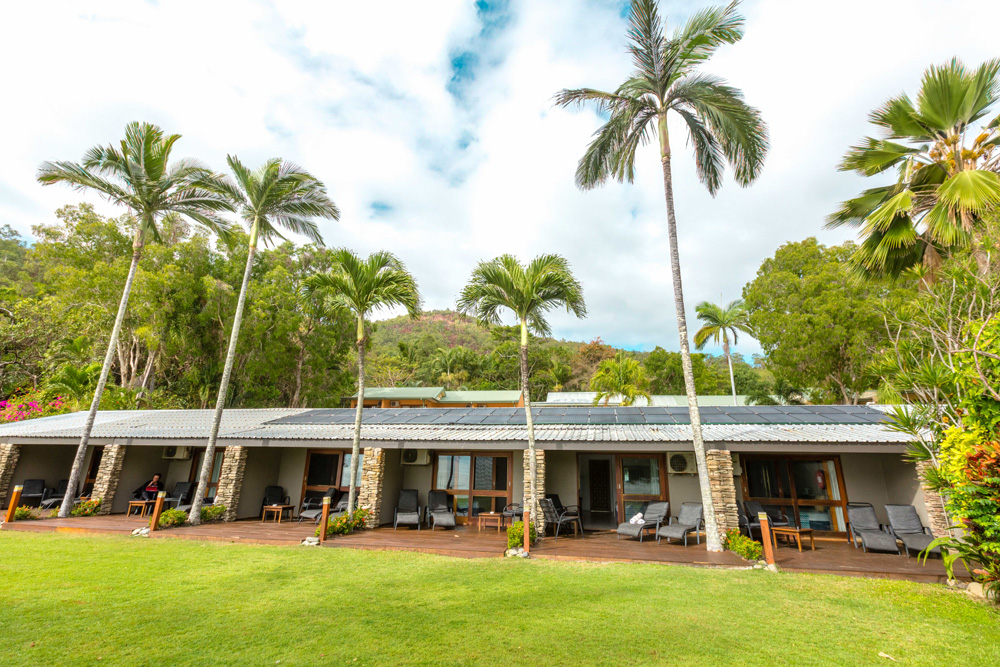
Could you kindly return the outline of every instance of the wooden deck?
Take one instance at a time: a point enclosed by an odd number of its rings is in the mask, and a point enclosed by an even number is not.
[[[709,553],[703,544],[656,543],[655,539],[643,541],[617,539],[613,531],[587,532],[585,537],[561,536],[558,540],[548,536],[532,549],[532,556],[541,559],[576,561],[678,564],[713,567],[747,567],[746,563],[730,552]],[[902,579],[941,584],[947,579],[940,558],[929,558],[925,567],[917,558],[877,553],[865,553],[841,539],[817,538],[815,551],[806,550],[801,553],[793,546],[779,545],[775,560],[782,570],[881,578]],[[382,528],[333,538],[325,543],[328,548],[419,552],[466,558],[495,558],[501,556],[506,546],[505,533],[462,527],[454,530],[402,529]],[[315,526],[308,522],[263,523],[258,520],[242,520],[231,523],[216,523],[193,527],[188,526],[153,532],[152,538],[171,538],[254,544],[297,545],[306,537],[314,534]],[[147,518],[112,516],[22,521],[2,526],[3,530],[37,532],[94,533],[129,535],[133,529],[147,525]],[[968,574],[959,566],[959,574]]]

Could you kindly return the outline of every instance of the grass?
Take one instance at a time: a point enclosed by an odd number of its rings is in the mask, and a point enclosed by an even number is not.
[[[411,553],[238,545],[180,540],[0,532],[0,663],[7,665],[72,664],[238,665],[369,664],[438,665],[631,665],[892,664],[881,652],[906,665],[984,665],[1000,663],[1000,612],[943,587],[908,582],[637,564],[585,564],[511,559],[466,560]]]

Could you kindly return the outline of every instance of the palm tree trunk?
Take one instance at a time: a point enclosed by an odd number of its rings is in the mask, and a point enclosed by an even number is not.
[[[257,233],[255,224],[251,237],[247,259],[229,342],[225,364],[220,384],[208,443],[202,463],[197,491],[192,501],[188,522],[193,525],[200,525],[200,513],[214,463],[217,439],[228,392],[228,387],[233,367],[248,287],[256,251]],[[226,508],[235,511],[237,508]]]
[[[733,367],[728,339],[728,338],[723,331],[723,343],[724,353],[727,360],[731,384],[732,393],[734,401],[734,406],[738,404],[735,384]]]
[[[365,358],[365,344],[364,321],[362,316],[358,316],[357,346],[358,352],[358,399],[357,403],[350,469],[348,514],[354,511],[357,493],[356,482],[358,463],[360,456],[360,444],[362,419],[364,404],[365,376],[364,364]]]
[[[661,158],[666,205],[671,266],[675,306],[678,328],[684,380],[688,402],[693,444],[696,459],[700,489],[704,511],[707,551],[722,551],[721,542],[718,533],[716,516],[711,494],[706,455],[694,381],[686,321],[677,237],[676,224],[672,186],[672,176],[666,114],[659,118]]]
[[[133,254],[125,285],[123,289],[118,310],[109,341],[102,368],[82,434],[73,462],[66,490],[58,516],[64,518],[69,516],[78,488],[91,433],[104,390],[117,349],[117,344],[123,320],[126,312],[132,286],[143,247],[141,232],[137,229],[133,246]]]
[[[528,337],[526,320],[521,320],[520,364],[522,391],[528,436],[529,468],[529,498],[524,500],[529,507],[531,521],[537,526],[538,522],[537,512],[538,508],[537,495],[537,463],[535,449],[535,439],[530,397],[528,369]],[[525,536],[529,534],[530,528],[525,526]]]

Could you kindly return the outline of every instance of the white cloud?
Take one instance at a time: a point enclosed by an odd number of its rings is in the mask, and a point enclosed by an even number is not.
[[[401,255],[417,275],[430,308],[449,307],[476,262],[509,251],[526,259],[543,251],[566,254],[584,283],[591,317],[581,322],[562,313],[552,316],[556,335],[580,340],[598,336],[622,346],[677,348],[658,158],[651,149],[640,155],[636,184],[580,193],[573,184],[574,167],[599,119],[592,112],[553,109],[550,98],[559,88],[583,85],[612,88],[629,73],[620,2],[493,2],[486,17],[463,0],[391,3],[376,16],[366,4],[318,2],[136,3],[123,1],[86,5],[71,2],[19,3],[0,25],[0,56],[6,64],[0,79],[7,103],[0,108],[5,159],[0,165],[0,220],[25,232],[80,196],[64,188],[37,186],[33,173],[44,159],[77,159],[90,145],[115,140],[130,119],[150,120],[184,136],[177,150],[221,168],[230,151],[251,164],[276,154],[299,163],[323,178],[344,214],[342,223],[323,225],[328,242],[366,252],[385,247]],[[698,301],[735,299],[763,259],[785,242],[815,235],[832,244],[848,234],[822,230],[823,217],[863,184],[834,168],[847,146],[867,133],[866,113],[893,93],[914,89],[925,66],[958,55],[973,64],[994,55],[989,32],[941,29],[987,15],[991,2],[844,1],[835,5],[763,0],[745,5],[748,22],[744,42],[722,50],[707,68],[742,88],[770,125],[773,146],[762,179],[748,190],[728,183],[714,200],[695,179],[689,153],[675,145],[675,186],[688,317]],[[663,3],[664,10],[679,20],[698,3]]]

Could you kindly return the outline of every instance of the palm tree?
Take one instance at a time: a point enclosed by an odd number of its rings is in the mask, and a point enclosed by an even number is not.
[[[722,549],[712,504],[689,346],[676,231],[668,118],[676,113],[687,127],[689,140],[694,149],[697,174],[713,196],[721,186],[725,162],[729,162],[737,182],[744,187],[754,181],[760,173],[768,146],[767,131],[758,111],[746,104],[740,91],[726,84],[722,79],[695,70],[722,45],[735,43],[743,37],[743,18],[738,14],[736,1],[725,7],[698,11],[669,39],[664,36],[665,22],[659,17],[656,0],[632,0],[628,38],[635,71],[612,93],[587,88],[563,90],[555,98],[559,106],[581,105],[591,101],[608,119],[595,134],[577,168],[576,181],[580,188],[590,189],[604,184],[610,176],[621,182],[633,181],[636,150],[651,138],[658,140],[663,177],[674,297],[686,391],[705,516],[708,549],[716,552]]]
[[[598,392],[594,400],[594,405],[598,405],[603,400],[606,406],[611,397],[620,396],[620,406],[632,406],[639,397],[646,398],[648,404],[652,404],[652,398],[649,392],[649,380],[638,360],[619,351],[614,359],[607,359],[600,362],[597,370],[590,383],[591,390]]]
[[[201,181],[211,173],[198,162],[188,159],[170,163],[172,148],[181,135],[164,135],[160,128],[152,124],[133,122],[125,127],[125,137],[118,145],[96,146],[87,151],[81,162],[44,162],[36,176],[43,185],[65,183],[78,190],[95,191],[113,203],[125,207],[136,220],[131,261],[101,370],[68,481],[67,490],[59,511],[60,518],[69,516],[78,487],[90,436],[111,367],[135,275],[144,245],[151,240],[159,240],[158,223],[164,215],[171,212],[186,216],[228,239],[228,224],[216,216],[219,211],[231,210],[231,204],[219,194],[202,187]]]
[[[305,284],[308,290],[323,290],[329,297],[334,306],[350,311],[357,319],[358,393],[350,472],[348,507],[354,510],[356,497],[356,482],[360,452],[360,442],[365,386],[365,348],[367,341],[367,320],[375,311],[402,306],[411,318],[416,319],[420,313],[421,298],[415,279],[402,262],[394,254],[384,251],[373,253],[365,259],[360,258],[348,249],[340,249],[333,254],[333,267],[330,273],[313,275],[306,279]]]
[[[212,188],[227,197],[249,229],[248,253],[217,398],[210,434],[199,477],[198,489],[193,499],[188,521],[197,526],[200,522],[200,511],[212,470],[218,433],[227,397],[247,292],[258,241],[268,242],[283,236],[277,231],[279,227],[303,236],[320,245],[324,243],[313,218],[339,219],[339,210],[327,195],[325,186],[316,178],[295,164],[278,158],[271,158],[255,171],[248,170],[234,155],[226,158],[235,181],[225,178],[214,178],[210,183]]]
[[[981,273],[986,271],[989,260],[980,240],[985,230],[980,216],[1000,203],[1000,150],[1000,116],[976,132],[971,125],[985,116],[1000,97],[1000,60],[990,60],[971,70],[955,58],[945,65],[933,66],[925,71],[915,103],[906,95],[895,96],[869,115],[870,121],[884,132],[885,139],[867,138],[849,150],[839,168],[871,177],[895,169],[898,174],[895,183],[866,190],[858,197],[845,202],[828,219],[827,227],[846,225],[861,227],[861,243],[852,258],[852,268],[862,276],[897,276],[905,269],[921,265],[931,272],[941,263],[942,255],[963,248],[971,248]]]
[[[729,337],[731,333],[733,344],[737,344],[739,331],[750,335],[750,327],[748,315],[742,299],[736,299],[723,307],[706,301],[701,302],[696,308],[697,316],[704,324],[696,333],[694,337],[696,348],[701,351],[710,338],[718,345],[721,337],[724,354],[728,363],[734,406],[738,403],[731,355]]]
[[[548,311],[561,306],[581,318],[586,316],[586,307],[580,283],[574,278],[567,260],[558,255],[539,255],[525,267],[513,255],[503,255],[492,260],[480,262],[460,295],[457,305],[459,312],[476,317],[480,323],[487,326],[501,324],[501,310],[508,309],[517,317],[520,327],[520,365],[521,385],[528,436],[530,492],[526,504],[530,507],[531,519],[538,525],[537,479],[535,441],[529,387],[528,352],[528,330],[546,337],[551,331],[545,316]]]
[[[47,381],[45,387],[47,392],[57,394],[79,405],[91,394],[95,379],[99,376],[101,366],[95,362],[82,367],[67,363],[60,367]]]

